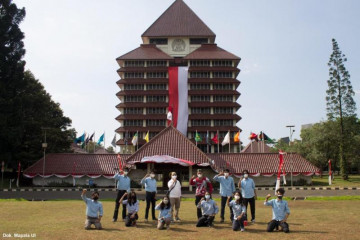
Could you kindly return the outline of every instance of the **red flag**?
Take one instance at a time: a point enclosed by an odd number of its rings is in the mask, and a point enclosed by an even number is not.
[[[121,157],[119,153],[117,157],[119,166],[119,171],[120,171],[124,170],[122,168]]]
[[[332,183],[332,177],[331,164],[331,160],[328,161],[329,167],[329,185],[333,184]]]
[[[251,132],[249,138],[251,140],[256,140],[254,141],[258,142],[258,135],[254,133]]]
[[[216,144],[218,144],[218,134],[216,134],[211,140]]]
[[[280,182],[281,170],[283,166],[284,162],[284,160],[283,156],[284,152],[283,153],[281,149],[279,152],[279,165],[278,170],[277,179],[275,187],[275,193],[276,195],[276,191],[279,187],[280,189]]]

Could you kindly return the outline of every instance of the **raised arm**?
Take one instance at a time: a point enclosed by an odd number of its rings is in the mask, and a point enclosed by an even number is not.
[[[196,177],[197,176],[193,175],[190,180],[189,184],[193,186],[196,185],[196,180],[195,182]]]
[[[146,178],[149,177],[149,174],[146,174],[140,182],[142,185],[145,185],[146,181]]]
[[[272,195],[268,194],[265,199],[264,204],[265,205],[270,206],[271,204],[268,200],[271,196]]]
[[[238,182],[238,188],[241,192],[242,185],[241,187],[241,181],[243,180],[243,176],[242,178],[241,176]]]
[[[197,205],[197,208],[201,208],[202,202],[203,201],[205,200],[203,196]]]
[[[87,190],[87,189],[83,189],[81,194],[81,198],[83,199],[86,204],[87,202],[86,194]]]
[[[219,174],[215,175],[213,179],[215,181],[220,182],[221,178],[220,180],[220,176],[223,176],[224,174],[224,172],[222,171],[220,171]]]
[[[122,203],[124,198],[129,194],[127,193],[125,193],[121,198],[119,201],[120,205]]]

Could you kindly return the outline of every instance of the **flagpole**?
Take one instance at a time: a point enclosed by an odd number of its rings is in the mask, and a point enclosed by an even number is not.
[[[217,135],[218,139],[217,143],[218,141],[217,145],[218,145],[217,147],[218,149],[217,153],[219,154],[219,134],[219,130],[217,130]]]
[[[263,141],[262,148],[262,152],[264,153],[265,144],[264,133],[263,131],[262,133],[262,137]]]
[[[106,144],[105,139],[106,141],[105,134],[105,130],[104,133],[104,150],[106,147],[105,142]]]
[[[207,153],[209,153],[209,143],[208,145],[209,139],[208,140],[209,135],[209,131],[207,129],[206,141],[207,149]]]
[[[240,132],[240,128],[239,130],[239,153],[241,153],[241,143]]]
[[[196,148],[197,146],[197,139],[196,141],[197,133],[197,129],[196,131],[195,138]]]
[[[252,139],[250,143],[251,147],[251,153],[253,153],[253,141]]]
[[[96,151],[95,152],[96,148],[96,145],[95,140],[96,142],[95,130],[94,133],[94,139],[93,137],[94,141],[93,140],[94,148],[94,155]]]
[[[139,136],[139,132],[137,130],[137,137],[136,150],[137,152],[138,148]]]
[[[231,144],[230,146],[231,139],[230,134],[230,130],[228,131],[229,135],[229,154],[231,151]]]
[[[125,138],[126,142],[125,140],[126,147],[125,151],[126,149],[126,155],[128,152],[128,145],[127,147],[128,144],[127,139],[128,141],[127,137],[128,139],[128,129],[125,133]]]

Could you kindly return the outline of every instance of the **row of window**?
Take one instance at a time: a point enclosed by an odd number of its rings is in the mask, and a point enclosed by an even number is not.
[[[128,95],[124,96],[124,101],[127,102],[143,102],[144,100],[144,96],[131,96]],[[166,102],[166,96],[146,96],[146,102]]]
[[[167,90],[167,84],[147,84],[146,86],[147,90]],[[124,86],[124,90],[144,90],[144,85],[142,84],[125,84]]]
[[[146,61],[146,66],[149,67],[160,67],[167,66],[167,61],[155,60],[151,60],[153,61]],[[144,67],[145,65],[145,61],[137,60],[132,60],[130,61],[125,61],[125,67]],[[212,62],[212,66],[222,66],[229,67],[233,66],[233,62],[230,60],[213,60]],[[190,62],[190,66],[210,66],[210,60],[193,60],[191,61]]]
[[[168,39],[166,38],[150,38],[150,44],[163,45],[167,45],[168,43]],[[208,39],[206,38],[190,38],[190,44],[193,45],[199,45],[208,43]]]
[[[147,134],[147,132],[134,132],[130,131],[132,132],[127,132],[123,133],[124,139],[126,139],[129,141],[130,138],[131,140],[136,133],[137,133],[139,137],[140,138],[141,138]],[[218,138],[224,138],[228,132],[226,131],[219,131],[218,134]],[[197,132],[201,137],[204,140],[206,140],[207,134],[207,132]],[[156,136],[159,132],[149,132],[149,135],[150,139]],[[217,133],[218,132],[209,132],[209,136],[207,137],[211,138],[211,137],[216,135]],[[238,132],[230,132],[230,137],[233,138],[237,133]],[[196,132],[191,132],[191,134],[190,134],[193,139],[196,137]]]
[[[132,60],[130,61],[125,61],[124,67],[144,67],[145,65],[145,61],[137,60]],[[167,66],[167,62],[165,61],[157,60],[154,60],[150,61],[146,61],[146,65],[149,67]]]
[[[213,79],[214,78],[233,78],[233,72],[229,71],[222,71],[220,72],[212,72]],[[145,76],[143,72],[126,72],[124,73],[124,77],[125,79],[134,78],[144,78],[144,76]],[[190,78],[210,78],[210,72],[190,72]],[[147,78],[167,78],[167,72],[148,72],[147,74]]]
[[[203,126],[211,126],[211,122],[212,120],[206,119],[198,119],[196,120],[191,120],[191,125],[192,127]],[[128,127],[131,126],[142,127],[143,125],[143,120],[136,120],[128,119],[123,121],[124,125],[124,126]],[[146,121],[146,126],[165,126],[166,122],[166,120],[155,120],[149,119],[147,120]],[[233,126],[233,120],[213,120],[214,121],[214,126]]]
[[[198,126],[211,126],[211,122],[212,120],[206,119],[197,119],[195,120],[191,120],[191,126],[195,127]],[[213,120],[214,121],[214,126],[233,126],[233,120]]]
[[[214,110],[214,114],[233,114],[234,111],[233,108],[229,107],[215,107]],[[210,107],[206,107],[200,108],[202,107],[198,107],[196,108],[191,108],[191,114],[211,114],[211,109]],[[167,112],[166,108],[146,108],[146,114],[166,114]],[[143,114],[143,108],[125,108],[124,110],[124,114]]]
[[[210,84],[206,83],[193,83],[195,84],[190,84],[190,90],[210,90]],[[233,84],[214,83],[213,86],[213,90],[233,90]],[[146,88],[148,89],[146,90],[167,90],[167,84],[147,84]],[[124,90],[144,90],[144,84],[125,84],[124,86]]]
[[[213,96],[213,102],[233,102],[233,96],[231,95],[215,95],[217,96]],[[210,96],[208,95],[194,95],[196,96],[191,96],[191,102],[210,102]],[[124,97],[124,102],[143,102],[144,100],[144,96],[133,96],[127,95],[125,96]],[[146,102],[166,102],[166,96],[146,96]]]

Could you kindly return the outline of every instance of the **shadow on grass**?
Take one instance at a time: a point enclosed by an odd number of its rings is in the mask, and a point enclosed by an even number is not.
[[[121,231],[120,229],[116,228],[103,228],[102,231],[110,232]]]
[[[172,225],[171,225],[169,230],[176,232],[196,232],[198,231],[194,231],[189,229],[180,228],[177,228]]]

